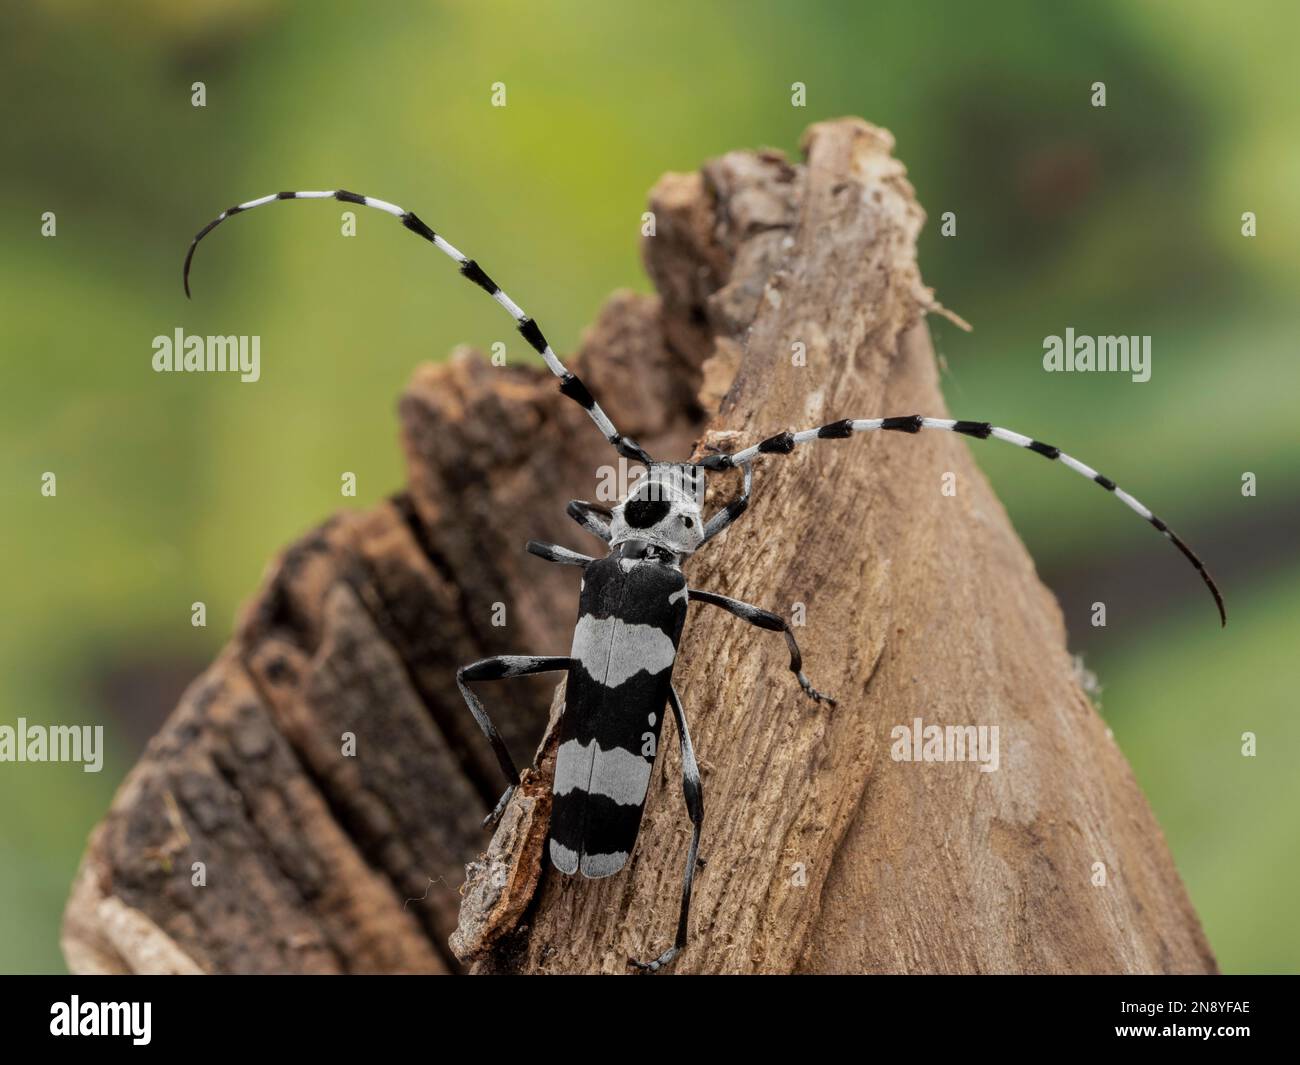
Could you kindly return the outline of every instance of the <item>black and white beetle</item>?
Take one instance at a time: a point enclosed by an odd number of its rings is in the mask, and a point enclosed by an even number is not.
[[[490,294],[515,319],[519,331],[560,380],[560,392],[582,406],[617,453],[648,468],[628,497],[610,510],[582,501],[570,501],[567,513],[609,547],[599,560],[552,544],[529,542],[527,550],[545,560],[583,569],[579,614],[569,657],[497,656],[460,668],[456,679],[469,709],[492,746],[509,786],[484,824],[496,822],[521,779],[508,751],[469,683],[551,672],[567,672],[566,704],[561,718],[549,844],[550,860],[560,872],[600,879],[623,868],[637,839],[666,703],[672,709],[679,732],[686,806],[693,826],[674,945],[652,962],[631,964],[652,972],[667,964],[686,946],[691,895],[703,814],[701,782],[682,703],[670,679],[689,600],[717,606],[756,626],[783,634],[791,654],[790,667],[804,693],[816,702],[835,703],[812,686],[801,670],[801,654],[789,625],[776,614],[716,593],[688,588],[681,566],[690,556],[734,522],[748,508],[753,462],[759,456],[788,454],[799,444],[879,429],[911,433],[933,429],[1002,440],[1060,462],[1103,487],[1161,532],[1195,567],[1213,595],[1223,624],[1227,620],[1220,592],[1198,557],[1161,519],[1108,478],[1055,447],[988,423],[913,416],[843,420],[795,433],[782,432],[736,453],[711,455],[696,463],[656,463],[638,444],[621,435],[581,381],[560,362],[537,325],[482,270],[413,213],[387,202],[342,190],[275,193],[229,208],[198,232],[186,255],[183,278],[188,297],[190,267],[198,242],[225,218],[278,200],[330,199],[384,210],[458,263],[461,274]],[[706,471],[740,468],[744,482],[739,496],[707,519],[702,512]]]

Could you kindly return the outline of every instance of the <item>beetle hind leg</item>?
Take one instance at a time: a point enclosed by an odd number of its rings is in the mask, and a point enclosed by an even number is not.
[[[495,807],[483,821],[485,827],[496,823],[505,809],[520,781],[519,773],[503,740],[477,696],[468,685],[473,682],[506,679],[555,671],[568,671],[574,662],[571,658],[559,656],[529,656],[503,655],[481,660],[458,669],[456,681],[468,708],[491,745],[502,771],[508,782],[508,786]]]
[[[694,878],[697,866],[703,864],[698,855],[700,836],[704,813],[702,783],[683,708],[675,687],[670,687],[670,703],[678,729],[681,753],[684,798],[692,826],[692,836],[684,872],[682,893],[677,930],[673,946],[651,962],[642,962],[629,958],[629,964],[644,972],[654,972],[671,963],[687,945],[690,908]]]

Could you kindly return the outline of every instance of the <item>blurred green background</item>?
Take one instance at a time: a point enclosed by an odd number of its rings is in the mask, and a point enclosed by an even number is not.
[[[1297,667],[1300,609],[1296,290],[1300,277],[1300,166],[1295,5],[1165,2],[1084,4],[568,4],[100,3],[49,0],[0,9],[2,379],[0,394],[0,545],[7,563],[0,623],[0,722],[106,723],[108,763],[98,776],[71,765],[0,764],[0,971],[61,971],[57,925],[85,835],[182,686],[218,649],[275,550],[340,506],[339,470],[356,471],[362,507],[402,485],[393,401],[417,362],[506,337],[504,317],[383,216],[361,211],[356,239],[338,239],[339,206],[292,205],[232,223],[199,256],[195,303],[184,302],[178,269],[189,237],[223,206],[284,188],[352,188],[409,206],[479,259],[568,351],[613,287],[649,290],[637,257],[640,214],[654,179],[734,147],[772,145],[794,153],[806,123],[853,112],[891,129],[930,219],[920,252],[925,278],[976,332],[931,322],[954,416],[996,421],[1066,447],[1147,501],[1202,552],[1225,588],[1232,622],[1223,632],[1196,577],[1148,527],[1077,480],[1004,447],[975,449],[1049,582],[1063,596],[1072,647],[1100,677],[1102,709],[1155,809],[1225,971],[1300,970]],[[151,372],[151,338],[180,326],[197,333],[261,334],[262,381]],[[1153,335],[1152,379],[1043,373],[1042,338],[1070,325],[1080,333]],[[1090,602],[1108,603],[1107,628],[1089,626]],[[192,601],[208,603],[208,628],[190,627]],[[957,237],[938,235],[941,212],[957,212]],[[488,106],[492,82],[506,83],[508,107]],[[43,211],[57,212],[58,237],[40,237]],[[58,473],[57,498],[39,495],[44,471]],[[1258,757],[1241,757],[1242,732],[1258,734]],[[1106,82],[1107,107],[1089,106],[1090,85]],[[807,83],[807,108],[790,106],[793,81]],[[192,82],[207,83],[207,108],[191,107]],[[1258,237],[1241,236],[1242,212],[1257,213]],[[1258,476],[1258,496],[1241,496],[1244,471]]]

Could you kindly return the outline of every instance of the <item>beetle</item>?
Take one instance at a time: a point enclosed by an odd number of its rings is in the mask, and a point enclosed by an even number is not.
[[[583,572],[578,615],[569,656],[499,655],[459,668],[456,679],[464,701],[492,747],[508,786],[483,824],[496,824],[521,780],[517,767],[471,684],[551,672],[566,673],[566,701],[560,720],[548,852],[552,865],[563,874],[599,879],[619,872],[627,863],[638,836],[666,704],[673,714],[679,737],[685,803],[692,826],[674,945],[649,962],[628,961],[640,970],[655,971],[670,963],[688,943],[689,912],[704,810],[700,774],[683,705],[671,679],[689,601],[716,606],[757,627],[783,635],[790,654],[789,667],[806,697],[832,707],[836,701],[814,688],[802,671],[802,655],[790,626],[777,614],[721,594],[688,587],[682,566],[697,551],[735,522],[749,506],[755,460],[792,453],[796,447],[819,440],[842,440],[862,432],[939,430],[1010,443],[1062,464],[1099,485],[1156,528],[1189,560],[1213,595],[1223,625],[1227,618],[1222,595],[1199,557],[1160,518],[1107,477],[1054,446],[992,424],[917,415],[840,420],[801,431],[776,433],[741,451],[708,455],[696,462],[659,462],[617,429],[581,380],[558,359],[537,324],[476,264],[414,214],[390,202],[342,190],[273,193],[226,209],[196,234],[184,259],[183,282],[187,298],[193,256],[200,241],[217,225],[236,214],[283,200],[330,199],[384,211],[456,262],[462,275],[486,292],[514,318],[518,330],[559,380],[560,393],[582,406],[618,455],[643,465],[646,472],[626,498],[612,508],[571,500],[567,514],[608,548],[599,559],[550,543],[528,542],[527,551],[550,562],[579,567]],[[707,473],[735,469],[742,471],[741,493],[711,516],[703,514]]]

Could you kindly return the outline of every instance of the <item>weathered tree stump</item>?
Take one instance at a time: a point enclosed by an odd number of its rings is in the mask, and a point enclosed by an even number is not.
[[[400,404],[409,489],[370,512],[341,514],[282,553],[223,655],[192,686],[93,832],[65,915],[64,953],[74,971],[333,972],[619,972],[670,945],[688,834],[675,741],[665,734],[638,849],[625,871],[603,882],[561,877],[543,861],[553,748],[549,739],[490,842],[478,823],[504,786],[454,686],[455,666],[494,653],[566,654],[576,609],[576,574],[524,554],[529,537],[592,548],[563,514],[566,499],[592,497],[595,468],[615,461],[597,434],[541,368],[496,369],[464,353],[444,365],[420,367]],[[1106,727],[1076,681],[1059,611],[958,436],[873,434],[804,449],[758,466],[751,513],[688,565],[689,582],[788,614],[803,603],[805,670],[840,702],[833,710],[804,700],[787,671],[783,641],[708,608],[693,607],[676,673],[704,771],[706,817],[689,948],[670,972],[1207,972],[1216,966],[1153,816]],[[658,229],[644,251],[659,297],[614,294],[572,362],[621,428],[662,458],[842,418],[944,411],[924,315],[939,308],[916,268],[915,241],[924,217],[885,131],[852,118],[811,127],[799,166],[775,152],[732,152],[691,175],[666,175],[651,194]],[[999,726],[1001,768],[893,761],[891,729],[919,717],[927,724]],[[522,765],[563,700],[549,679],[494,684],[484,697]],[[492,626],[494,603],[506,603],[508,625]],[[956,496],[940,494],[943,473],[956,474]],[[736,489],[730,478],[716,477],[717,499]]]

